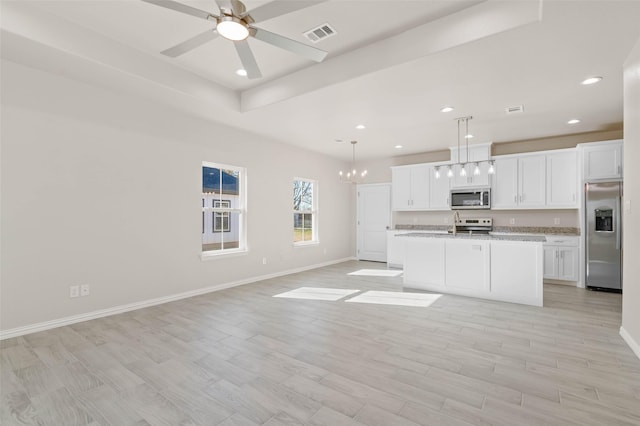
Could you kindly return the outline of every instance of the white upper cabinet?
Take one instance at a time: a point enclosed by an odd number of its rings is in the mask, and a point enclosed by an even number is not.
[[[412,210],[424,210],[428,209],[429,199],[429,181],[430,167],[426,164],[396,167],[392,168],[392,208],[395,211]]]
[[[623,140],[616,140],[614,141],[602,142],[583,144],[579,145],[583,155],[583,172],[585,181],[604,179],[621,179],[623,176]]]
[[[546,168],[545,155],[530,155],[519,157],[495,158],[495,173],[492,194],[492,208],[500,209],[545,208],[546,184]]]
[[[435,170],[437,166],[430,167],[429,192],[429,210],[450,210],[450,205],[449,201],[450,193],[450,180],[446,175],[445,167],[440,167],[440,177],[435,179]]]
[[[495,168],[495,174],[493,179],[492,196],[492,208],[497,209],[504,209],[517,208],[518,204],[518,159],[513,156],[508,158],[496,158],[494,162]]]
[[[578,208],[578,185],[577,162],[577,154],[575,150],[569,150],[556,153],[549,153],[546,157],[547,184],[546,197],[546,206],[553,208]]]
[[[519,158],[518,175],[519,196],[518,203],[521,208],[535,208],[544,207],[546,202],[546,163],[546,159],[544,155],[537,155]]]

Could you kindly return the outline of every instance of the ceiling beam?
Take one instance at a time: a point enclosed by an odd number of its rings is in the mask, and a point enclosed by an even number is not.
[[[265,83],[242,92],[240,96],[240,105],[242,112],[259,108],[326,87],[414,60],[467,43],[532,23],[539,22],[542,18],[542,0],[512,1],[495,1],[491,0],[480,3],[458,12],[408,30],[398,35],[371,44],[362,48],[346,53],[280,78]]]

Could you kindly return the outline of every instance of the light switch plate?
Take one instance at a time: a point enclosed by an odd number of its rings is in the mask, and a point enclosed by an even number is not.
[[[631,211],[631,200],[625,200],[624,203],[624,211],[630,213]]]

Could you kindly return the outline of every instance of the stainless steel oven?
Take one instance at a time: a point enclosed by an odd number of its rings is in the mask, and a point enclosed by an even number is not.
[[[465,209],[491,209],[491,188],[459,188],[450,190],[450,206],[452,210]]]

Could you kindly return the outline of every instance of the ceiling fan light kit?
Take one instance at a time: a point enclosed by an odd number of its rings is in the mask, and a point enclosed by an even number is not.
[[[266,20],[302,9],[322,2],[323,0],[303,2],[294,2],[274,1],[258,7],[248,12],[245,6],[240,0],[215,0],[220,11],[219,15],[188,6],[173,0],[140,0],[142,1],[216,23],[216,27],[161,52],[165,56],[176,57],[188,52],[220,36],[233,42],[243,67],[247,72],[247,78],[252,79],[263,77],[261,73],[247,39],[253,38],[317,62],[321,62],[326,57],[327,52],[269,31],[253,26],[255,20],[251,13],[261,20]]]
[[[218,18],[218,22],[216,28],[218,34],[227,39],[233,41],[239,41],[244,40],[249,37],[249,29],[247,24],[242,20],[233,16],[222,16]]]

